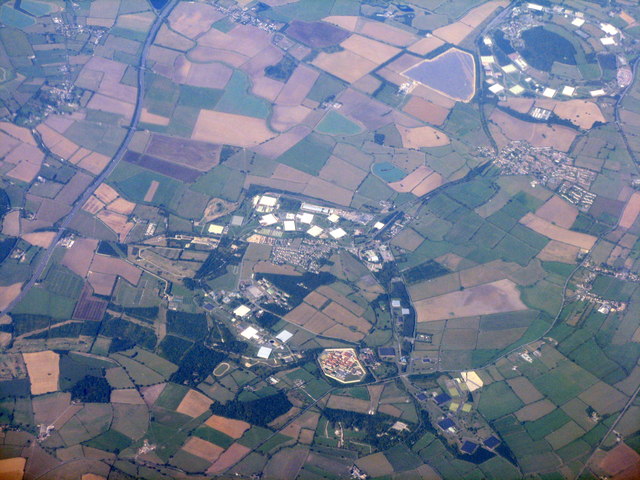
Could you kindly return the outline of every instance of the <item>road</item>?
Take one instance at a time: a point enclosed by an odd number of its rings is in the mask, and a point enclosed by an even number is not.
[[[638,81],[636,76],[640,62],[640,57],[634,63],[632,67],[633,74],[631,83],[620,93],[619,97],[614,106],[615,124],[625,144],[625,146],[637,170],[640,170],[640,166],[634,151],[631,149],[620,119],[619,110],[625,96],[633,86],[636,81]],[[606,440],[612,434],[627,411],[635,401],[640,392],[640,386],[638,386],[628,400],[623,409],[618,416],[607,432],[591,451],[591,453],[588,458],[583,464],[581,468],[574,478],[579,479],[587,469],[593,457],[598,451]]]
[[[180,0],[171,0],[159,13],[149,31],[143,47],[138,65],[138,90],[134,112],[126,134],[118,149],[105,169],[93,181],[76,201],[71,210],[62,220],[51,244],[47,249],[40,253],[32,275],[23,287],[19,295],[6,307],[0,313],[0,317],[8,312],[24,298],[32,287],[36,285],[47,266],[59,241],[63,237],[72,221],[82,207],[99,186],[114,170],[122,158],[137,128],[141,113],[144,94],[146,63],[148,51],[164,21]]]
[[[628,91],[633,87],[637,77],[638,66],[640,63],[640,57],[632,64],[632,80],[630,84],[621,91],[619,97],[614,106],[615,123],[622,137],[628,152],[637,168],[640,168],[635,152],[631,149],[620,119],[619,111],[623,100]]]
[[[513,5],[509,5],[486,25],[483,31],[483,35],[479,36],[477,40],[475,53],[478,59],[481,57],[480,46],[483,36],[488,33],[507,16],[509,15],[512,9]],[[490,130],[486,116],[486,110],[481,99],[479,102],[479,110],[482,128],[490,142],[492,147],[497,154],[500,150]],[[477,92],[482,92],[482,85],[484,80],[483,75],[483,68],[478,64],[476,65],[477,81]]]

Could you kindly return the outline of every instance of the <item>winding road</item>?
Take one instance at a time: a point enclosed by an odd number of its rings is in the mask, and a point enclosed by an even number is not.
[[[37,284],[46,268],[58,243],[64,235],[75,216],[94,192],[113,171],[117,166],[122,158],[137,128],[140,118],[144,95],[146,63],[149,48],[154,41],[161,26],[170,13],[180,0],[170,0],[159,12],[147,35],[138,64],[138,89],[134,112],[126,134],[118,149],[105,169],[92,182],[75,202],[70,212],[62,219],[54,239],[48,248],[39,254],[33,273],[22,289],[19,295],[0,312],[1,316],[12,310],[27,294],[33,286]]]

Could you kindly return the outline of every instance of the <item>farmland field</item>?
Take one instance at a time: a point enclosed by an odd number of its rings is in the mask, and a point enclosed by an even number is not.
[[[354,135],[361,133],[362,129],[360,126],[334,111],[330,111],[316,127],[317,132],[335,136],[350,135]]]
[[[469,101],[475,95],[475,62],[471,55],[458,49],[452,48],[432,59],[425,60],[416,66],[404,72],[406,76],[438,91],[456,100]]]
[[[370,0],[230,0],[211,2],[152,0],[8,0],[0,7],[0,478],[88,480],[238,478],[427,480],[482,479],[636,478],[640,469],[640,325],[640,180],[640,83],[636,69],[640,42],[640,5],[631,1],[416,0],[408,3]]]

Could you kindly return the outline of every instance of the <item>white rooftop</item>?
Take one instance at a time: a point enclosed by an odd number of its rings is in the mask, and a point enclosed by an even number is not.
[[[267,347],[260,347],[257,353],[257,357],[259,358],[268,359],[272,351],[272,349]]]
[[[224,230],[224,227],[220,225],[212,224],[210,224],[208,228],[208,232],[212,234],[222,234]]]
[[[574,20],[570,23],[573,25],[579,28],[580,27],[585,23],[585,20],[582,18],[574,18]]]
[[[562,94],[566,96],[573,96],[573,95],[575,92],[575,87],[568,86],[564,86],[563,91],[562,89]]]
[[[307,224],[311,224],[313,220],[314,216],[313,214],[306,212],[299,215],[299,221],[302,223]]]
[[[616,45],[616,42],[614,38],[612,37],[603,37],[601,38],[600,39],[601,43],[606,46],[615,45]]]
[[[347,234],[346,233],[342,228],[338,228],[336,229],[331,231],[330,234],[333,238],[338,239],[343,237]]]
[[[540,5],[533,3],[529,3],[528,2],[527,7],[531,10],[541,11],[544,10],[544,7]]]
[[[543,92],[542,94],[543,96],[548,98],[552,98],[555,96],[556,92],[556,90],[548,87],[546,87]]]
[[[293,337],[293,334],[290,332],[286,330],[282,330],[276,337],[276,339],[277,339],[284,343],[288,341],[289,339]]]
[[[250,308],[245,305],[240,305],[240,306],[236,308],[233,312],[236,316],[243,317],[245,317],[251,310]]]
[[[598,90],[594,90],[590,91],[590,95],[593,97],[601,96],[605,95],[605,91],[602,89],[596,89]]]
[[[610,24],[602,23],[600,26],[601,30],[611,36],[619,34],[619,30],[614,26]]]
[[[489,89],[492,93],[496,94],[504,90],[504,88],[501,84],[497,84],[497,83],[495,84],[490,86]]]
[[[242,333],[241,331],[241,336],[249,340],[255,337],[258,332],[258,330],[251,326],[246,328]]]
[[[277,202],[277,198],[269,196],[263,195],[259,200],[258,204],[262,206],[270,207],[274,207],[275,206]]]
[[[284,226],[284,230],[287,231],[295,231],[296,227],[295,225],[295,221],[291,220],[286,220],[283,222]]]
[[[522,58],[518,58],[514,60],[517,65],[522,69],[524,69],[528,67],[528,65],[525,60],[522,59]]]
[[[332,214],[327,217],[327,220],[332,223],[335,223],[341,218],[337,215],[332,213]]]
[[[524,87],[518,84],[515,85],[509,89],[510,92],[515,95],[519,95],[525,91]]]
[[[300,207],[301,211],[307,211],[311,212],[318,213],[330,214],[333,211],[330,208],[312,204],[306,203],[302,203]]]
[[[511,64],[508,64],[504,66],[503,65],[502,69],[504,72],[509,73],[513,73],[517,71],[517,69],[515,65]]]
[[[494,63],[494,57],[491,55],[487,56],[482,56],[480,57],[482,65],[488,65]]]
[[[308,234],[313,237],[316,237],[320,235],[323,231],[324,230],[320,227],[316,225],[313,226],[307,230],[307,234]]]
[[[374,225],[374,228],[379,230],[383,228],[384,227],[384,223],[380,222],[376,222]]]
[[[261,225],[265,225],[267,226],[272,225],[278,222],[278,218],[273,214],[268,214],[261,217],[260,221],[259,221]]]

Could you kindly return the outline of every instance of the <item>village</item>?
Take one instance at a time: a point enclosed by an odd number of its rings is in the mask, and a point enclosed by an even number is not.
[[[501,149],[497,154],[488,149],[479,149],[480,153],[492,159],[505,175],[530,175],[535,178],[534,182],[551,189],[557,190],[560,195],[569,202],[575,205],[582,211],[588,211],[597,195],[588,191],[597,175],[591,170],[574,166],[574,161],[567,155],[550,147],[535,147],[525,141],[513,141]]]

